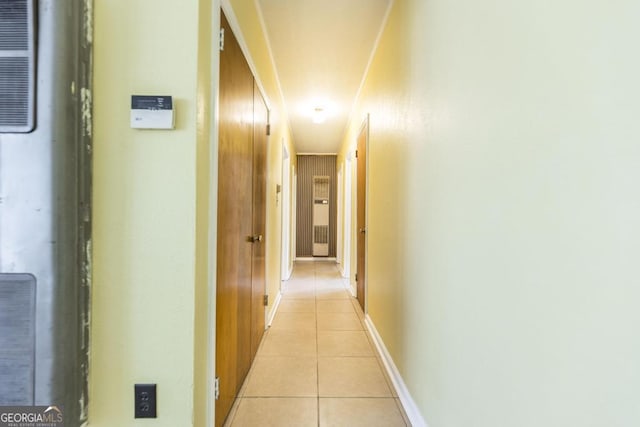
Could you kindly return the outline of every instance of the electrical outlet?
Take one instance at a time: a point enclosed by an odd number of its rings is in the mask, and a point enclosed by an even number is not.
[[[156,384],[135,384],[134,388],[135,406],[135,418],[156,418],[156,406],[157,402],[156,397]]]

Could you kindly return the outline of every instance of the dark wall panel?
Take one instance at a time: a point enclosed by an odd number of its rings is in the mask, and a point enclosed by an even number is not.
[[[337,188],[336,155],[297,155],[298,170],[297,181],[297,198],[296,257],[313,257],[313,176],[330,176],[330,203],[329,226],[329,257],[336,257],[337,223]]]

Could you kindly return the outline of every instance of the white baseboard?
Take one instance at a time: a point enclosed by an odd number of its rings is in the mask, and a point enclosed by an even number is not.
[[[306,261],[325,262],[336,262],[336,258],[334,257],[299,257],[295,258],[295,261]]]
[[[267,320],[266,325],[267,328],[271,326],[282,298],[282,294],[279,290],[278,292],[273,305],[267,316]]]
[[[378,333],[369,315],[365,315],[365,323],[374,341],[376,347],[381,357],[386,370],[395,388],[401,403],[410,422],[413,427],[428,427],[418,408],[410,394],[391,356],[386,348],[382,339]]]
[[[293,272],[293,265],[289,266],[284,277],[281,278],[281,281],[285,281],[290,279]]]
[[[340,274],[342,278],[349,278],[347,274],[345,274],[345,265],[339,262],[337,262],[338,266],[338,269]]]
[[[343,282],[344,288],[345,290],[351,294],[352,294],[353,297],[357,297],[355,296],[357,295],[353,294],[353,290],[349,282],[345,280]]]

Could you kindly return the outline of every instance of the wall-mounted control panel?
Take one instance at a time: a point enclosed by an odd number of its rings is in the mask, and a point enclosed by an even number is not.
[[[131,128],[138,129],[175,129],[175,113],[173,100],[171,96],[131,95],[131,109],[130,118]]]

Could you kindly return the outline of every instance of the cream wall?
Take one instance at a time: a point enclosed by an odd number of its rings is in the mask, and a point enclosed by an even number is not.
[[[640,426],[640,335],[636,326],[640,323],[640,273],[637,267],[640,256],[640,129],[637,125],[640,114],[640,60],[637,51],[639,3],[612,2],[595,5],[567,0],[552,2],[396,0],[347,134],[341,157],[352,147],[365,114],[370,112],[368,260],[369,313],[424,419],[431,427]]]
[[[133,387],[134,383],[158,383],[158,419],[153,422],[158,426],[191,425],[193,415],[196,194],[196,110],[198,27],[198,2],[179,2],[151,0],[112,0],[94,2],[94,188],[93,273],[89,421],[90,426],[124,426],[144,424],[148,420],[134,420]],[[177,111],[176,131],[133,130],[128,126],[131,94],[152,94],[173,95]]]
[[[91,426],[140,425],[146,421],[133,420],[133,384],[150,382],[158,384],[158,419],[153,422],[159,426],[206,425],[213,413],[210,400],[215,324],[215,210],[217,169],[215,108],[218,56],[215,49],[219,2],[210,0],[180,4],[166,0],[114,0],[94,4],[94,235],[89,422]],[[267,292],[275,298],[280,288],[280,232],[281,204],[276,202],[276,185],[280,182],[283,141],[293,153],[286,116],[254,3],[238,1],[234,6],[223,2],[240,31],[256,74],[268,100],[271,112],[272,133],[268,153]],[[177,110],[176,131],[142,131],[129,128],[130,94],[172,94]]]

